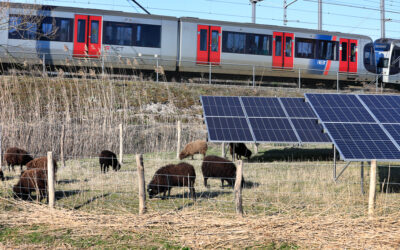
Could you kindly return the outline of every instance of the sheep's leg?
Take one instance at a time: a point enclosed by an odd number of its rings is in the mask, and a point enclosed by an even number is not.
[[[23,165],[21,163],[20,168],[21,173],[23,170]]]
[[[168,198],[170,198],[170,194],[171,188],[168,188]]]
[[[190,156],[192,157],[192,160],[194,160],[194,155]]]
[[[224,179],[221,179],[221,187],[223,190],[224,186]]]
[[[207,179],[209,178],[204,178],[204,186],[207,187]]]
[[[196,200],[195,188],[193,187],[193,183],[190,188],[190,194],[194,201],[195,200]]]

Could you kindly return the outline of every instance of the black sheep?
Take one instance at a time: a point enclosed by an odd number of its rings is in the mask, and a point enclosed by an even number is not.
[[[237,160],[241,159],[242,155],[243,156],[249,159],[251,158],[252,152],[248,149],[244,143],[231,143],[229,144],[230,148],[230,154],[233,155],[233,149],[234,147],[234,151]]]
[[[1,181],[4,181],[5,180],[4,175],[2,170],[0,168],[0,177]]]
[[[31,193],[35,191],[38,199],[39,200],[47,195],[47,171],[39,168],[25,170],[21,175],[20,179],[17,184],[13,188],[14,196],[24,199],[31,198]]]
[[[195,191],[194,186],[196,175],[195,171],[193,166],[189,164],[183,162],[175,165],[173,164],[167,165],[157,170],[148,186],[147,190],[150,198],[160,193],[164,193],[164,198],[168,190],[168,198],[170,195],[170,191],[172,187],[179,187],[188,186],[190,189],[190,196],[195,200]]]
[[[110,165],[111,167],[112,165],[113,170],[116,171],[120,170],[121,166],[117,159],[117,158],[116,154],[108,150],[103,150],[100,154],[99,158],[99,162],[101,167],[101,172],[106,173],[108,170]]]
[[[10,170],[10,165],[12,169],[14,172],[14,166],[19,164],[22,172],[23,166],[24,165],[25,165],[33,159],[29,154],[28,152],[22,149],[15,147],[10,147],[12,148],[8,148],[5,153],[4,156],[5,161],[8,166],[8,170]]]
[[[235,183],[236,177],[236,167],[234,163],[230,161],[220,157],[211,155],[205,157],[201,166],[204,179],[204,186],[207,187],[207,178],[221,178],[221,183],[223,189],[224,186],[224,181],[227,181],[229,185],[233,188]],[[242,187],[244,184],[244,178],[242,178]]]

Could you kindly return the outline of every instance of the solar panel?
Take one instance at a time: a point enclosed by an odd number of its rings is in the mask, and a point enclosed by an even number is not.
[[[382,123],[400,123],[400,96],[370,95],[360,95],[361,100],[364,102],[378,120]]]
[[[314,111],[318,114],[318,118],[323,122],[357,122],[361,123],[368,122],[375,122],[375,121],[368,111],[358,99],[356,95],[336,94],[304,94],[314,109]]]
[[[397,143],[400,144],[400,124],[384,124],[383,126]]]
[[[312,143],[313,142],[327,143],[331,142],[328,135],[325,133],[323,133],[323,127],[320,123],[319,125],[317,119],[291,119],[292,122],[302,142]]]
[[[280,98],[280,99],[290,118],[317,118],[309,103],[305,102],[304,98]]]
[[[335,143],[344,160],[356,160],[358,161],[372,159],[381,160],[400,160],[400,152],[391,140],[378,124],[345,123],[325,123],[325,127]]]
[[[245,109],[248,117],[286,117],[286,116],[278,99],[279,98],[267,97],[241,97],[242,102]]]
[[[211,141],[222,142],[226,141],[229,142],[254,142],[250,129],[246,120],[246,118],[232,117],[206,117],[206,124],[207,124],[209,140]]]
[[[252,128],[255,138],[256,142],[279,142],[294,143],[298,143],[299,141],[289,122],[289,120],[285,118],[249,118],[250,125]]]
[[[201,96],[202,103],[204,112],[204,116],[208,116],[229,117],[245,117],[239,97],[233,97],[211,96]]]

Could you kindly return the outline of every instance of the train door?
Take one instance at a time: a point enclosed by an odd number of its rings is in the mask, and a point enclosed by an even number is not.
[[[276,68],[280,68],[291,69],[293,68],[294,58],[294,34],[292,33],[274,32],[273,35],[273,67]]]
[[[221,27],[217,26],[198,25],[197,34],[197,58],[196,60],[197,64],[207,64],[211,63],[213,65],[220,65],[221,55]]]
[[[73,53],[74,57],[86,57],[97,58],[101,55],[101,51],[102,17],[100,16],[75,15],[74,33],[74,44]]]
[[[357,73],[357,64],[358,50],[357,48],[358,42],[357,40],[349,39],[342,39],[341,37],[340,42],[340,57],[339,70],[340,72],[353,73]]]

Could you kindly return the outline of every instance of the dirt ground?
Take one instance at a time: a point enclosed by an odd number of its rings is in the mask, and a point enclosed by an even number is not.
[[[400,247],[400,224],[397,216],[369,219],[364,217],[354,218],[339,217],[335,215],[302,217],[291,217],[282,215],[259,217],[238,217],[234,215],[229,216],[216,213],[202,213],[198,211],[172,211],[168,213],[149,213],[141,216],[133,214],[113,215],[88,213],[74,210],[50,209],[45,206],[32,203],[2,199],[2,203],[9,203],[0,212],[0,248],[29,248],[33,247],[54,248],[89,248],[93,247],[108,248],[123,248],[127,247],[152,249],[156,248],[167,249],[194,248],[231,248],[235,249],[249,247],[276,249],[310,248],[391,249]]]

